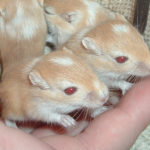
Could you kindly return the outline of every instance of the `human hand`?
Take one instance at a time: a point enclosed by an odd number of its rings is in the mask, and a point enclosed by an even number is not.
[[[0,126],[0,150],[27,150],[25,149],[32,150],[73,150],[79,150],[77,149],[86,150],[98,149],[105,150],[128,150],[132,145],[138,136],[141,132],[150,122],[150,90],[149,92],[150,86],[150,78],[148,78],[138,83],[122,98],[120,103],[113,109],[106,112],[95,119],[92,122],[86,130],[82,133],[74,137],[64,136],[66,135],[47,136],[47,132],[43,137],[45,131],[37,131],[32,135],[27,134],[17,129],[10,128],[1,123]],[[42,135],[40,139],[40,134]]]

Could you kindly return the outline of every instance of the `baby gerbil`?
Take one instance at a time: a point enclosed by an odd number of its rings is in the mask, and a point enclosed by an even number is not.
[[[83,28],[89,26],[94,26],[99,23],[108,20],[114,19],[122,16],[116,13],[110,11],[105,8],[103,8],[100,4],[95,1],[89,0],[45,0],[44,5],[45,3],[45,9],[46,19],[49,27],[49,31],[52,33],[56,33],[57,39],[58,37],[57,43],[60,47],[60,45],[65,43],[70,37],[70,36],[74,34]],[[51,43],[52,36],[53,34],[49,34],[50,40]]]
[[[117,88],[121,89],[123,94],[133,85],[125,80],[131,75],[140,76],[142,77],[150,74],[150,53],[148,47],[145,43],[142,37],[132,25],[126,21],[122,20],[110,20],[97,26],[94,28],[87,28],[83,30],[71,38],[65,45],[68,48],[72,50],[75,54],[79,56],[87,62],[102,81],[103,81],[109,86],[107,87]]]
[[[44,14],[43,7],[43,0],[1,0],[0,3],[0,47],[1,55],[3,63],[3,68],[4,68],[10,64],[14,63],[14,60],[19,62],[20,60],[21,62],[24,57],[33,57],[41,56],[43,53],[43,49],[44,49],[47,31],[47,27]]]
[[[3,77],[2,83],[0,85],[0,96],[2,103],[2,117],[8,120],[17,121],[35,120],[39,121],[43,121],[49,123],[58,123],[66,127],[70,126],[75,125],[75,120],[67,114],[77,109],[85,107],[91,110],[95,115],[95,111],[101,109],[102,105],[107,101],[108,97],[108,90],[106,85],[99,81],[97,77],[87,65],[81,59],[74,55],[69,52],[66,52],[63,50],[59,51],[56,51],[40,57],[38,58],[23,60],[25,61],[9,68],[9,73],[5,74]]]

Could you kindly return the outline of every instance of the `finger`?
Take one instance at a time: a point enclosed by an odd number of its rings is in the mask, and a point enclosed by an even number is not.
[[[18,129],[14,129],[14,128],[7,127],[2,123],[0,123],[0,150],[5,150],[3,149],[8,150],[35,150],[33,149],[40,150],[54,150],[50,146],[40,141],[40,140],[33,137],[32,136],[25,133]]]
[[[119,105],[120,109],[124,110],[125,111],[129,114],[135,119],[142,122],[142,124],[145,124],[145,127],[150,121],[150,77],[149,77],[144,80],[136,84],[123,98],[120,104]]]
[[[84,139],[85,143],[87,143],[90,145],[96,145],[98,149],[105,150],[109,149],[113,150],[117,150],[129,149],[143,129],[150,123],[150,92],[149,93],[150,85],[150,78],[148,78],[144,80],[135,85],[122,99],[120,104],[114,109],[98,117],[88,129],[87,129],[85,134],[81,135],[80,139]],[[107,141],[109,144],[105,143]],[[98,148],[98,143],[100,143]]]

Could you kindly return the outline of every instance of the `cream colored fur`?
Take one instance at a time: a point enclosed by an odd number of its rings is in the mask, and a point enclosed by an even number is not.
[[[110,20],[118,18],[123,18],[122,16],[104,8],[99,4],[95,1],[89,0],[45,0],[44,5],[45,3],[46,20],[47,20],[50,32],[53,33],[57,34],[58,41],[58,45],[64,44],[70,37],[70,36],[74,34],[80,30],[88,26],[94,26],[107,20]],[[50,26],[54,25],[56,27],[55,29]],[[51,36],[50,33],[49,36]]]
[[[107,101],[108,97],[108,90],[106,86],[98,80],[96,76],[85,63],[76,56],[67,52],[65,52],[61,51],[53,52],[40,58],[26,60],[22,64],[18,64],[13,67],[9,70],[9,74],[7,74],[2,78],[2,82],[0,85],[0,94],[2,102],[2,117],[8,120],[18,121],[33,120],[42,121],[50,123],[58,123],[66,127],[70,126],[75,125],[75,120],[66,114],[80,108],[86,107],[94,112],[95,109],[103,109],[102,105]],[[72,65],[60,64],[52,60],[60,58],[59,59],[67,58],[71,59],[73,63]],[[64,90],[70,87],[77,87],[77,90],[74,94],[70,95],[65,94]]]
[[[3,68],[8,67],[10,63],[11,64],[15,63],[16,61],[20,62],[25,58],[34,57],[42,55],[45,44],[46,36],[47,32],[47,28],[45,20],[44,12],[42,7],[43,3],[42,0],[10,0],[1,0],[0,3],[0,50],[3,63]]]
[[[150,53],[147,46],[144,41],[142,37],[136,30],[133,26],[126,21],[122,20],[111,20],[104,23],[96,26],[95,28],[91,28],[84,29],[80,32],[73,36],[64,46],[72,50],[75,54],[79,56],[87,62],[91,67],[101,80],[105,82],[109,87],[118,88],[122,90],[123,94],[133,85],[125,80],[131,75],[142,76],[146,76],[150,74]],[[116,58],[120,56],[124,56],[128,58],[127,62],[121,63],[117,63]]]

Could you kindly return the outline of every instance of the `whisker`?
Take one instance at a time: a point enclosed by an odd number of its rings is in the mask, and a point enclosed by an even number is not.
[[[84,109],[82,109],[80,113],[76,119],[77,121],[79,119],[84,112]]]
[[[132,79],[132,75],[130,75],[127,80],[129,83]]]
[[[133,74],[132,77],[131,81],[133,84],[135,76]]]
[[[85,114],[84,120],[86,120],[88,116],[88,109],[86,109]]]
[[[75,118],[76,116],[80,111],[81,110],[76,110],[75,115],[74,113],[72,117]]]

